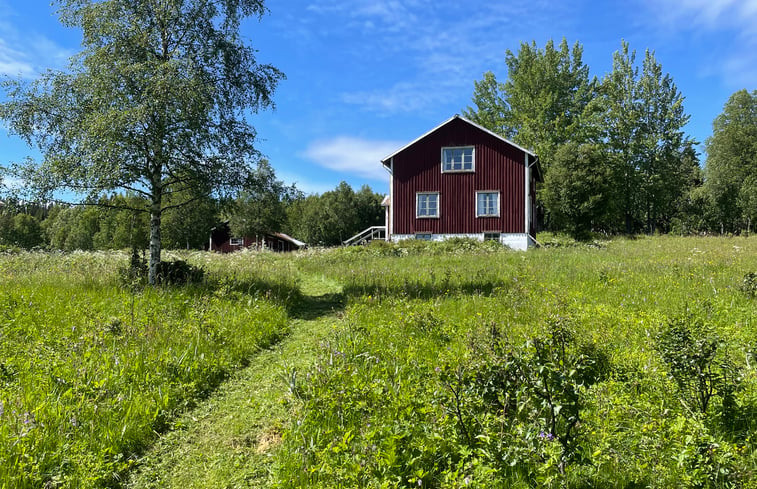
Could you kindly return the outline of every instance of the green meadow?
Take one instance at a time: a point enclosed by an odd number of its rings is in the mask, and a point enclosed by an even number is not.
[[[206,271],[202,284],[143,288],[121,278],[129,256],[119,253],[19,253],[0,256],[0,480],[4,487],[323,487],[436,487],[440,488],[489,487],[756,487],[757,355],[757,241],[753,238],[698,238],[648,237],[579,243],[547,236],[543,248],[522,253],[464,240],[441,243],[409,242],[286,254],[244,252],[225,256],[197,252],[175,255]]]

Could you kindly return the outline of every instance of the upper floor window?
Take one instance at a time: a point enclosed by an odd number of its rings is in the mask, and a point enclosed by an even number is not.
[[[437,192],[416,193],[416,217],[420,218],[439,217],[439,193]]]
[[[498,217],[500,214],[499,195],[499,191],[482,191],[476,193],[476,217]]]
[[[465,172],[474,171],[475,153],[473,146],[468,146],[466,147],[450,147],[442,148],[442,172]]]

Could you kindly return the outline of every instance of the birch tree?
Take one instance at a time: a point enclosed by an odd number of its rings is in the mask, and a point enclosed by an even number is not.
[[[82,31],[82,51],[72,58],[66,71],[49,71],[31,83],[7,79],[3,81],[8,100],[0,105],[0,116],[13,132],[41,150],[42,162],[31,161],[15,166],[16,174],[43,196],[64,190],[83,201],[93,201],[113,190],[127,190],[147,198],[150,221],[150,248],[149,282],[154,285],[161,254],[161,216],[170,207],[185,205],[192,200],[166,202],[169,195],[197,195],[228,192],[240,189],[259,154],[254,147],[256,132],[248,119],[253,112],[272,106],[272,93],[284,74],[271,65],[258,63],[255,50],[246,44],[240,33],[240,24],[247,16],[260,18],[267,12],[262,0],[61,0],[57,2],[59,18],[64,25]]]

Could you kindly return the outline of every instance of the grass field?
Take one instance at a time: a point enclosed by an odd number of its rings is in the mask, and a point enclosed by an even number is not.
[[[295,288],[292,281],[261,262],[253,269],[237,269],[234,275],[211,273],[203,286],[136,289],[120,284],[117,271],[129,261],[126,254],[55,254],[24,253],[0,257],[0,472],[0,488],[73,487],[108,487],[116,485],[136,461],[138,454],[155,439],[155,434],[171,427],[176,413],[191,407],[209,395],[233,371],[247,363],[252,355],[288,332],[286,302],[275,297]]]
[[[547,248],[519,253],[463,241],[436,245],[418,242],[279,255],[252,252],[223,256],[194,253],[183,257],[207,270],[205,283],[195,286],[136,290],[119,282],[117,269],[128,260],[121,254],[19,254],[0,257],[2,333],[0,348],[0,480],[8,487],[748,487],[756,486],[757,360],[757,279],[757,240],[742,238],[690,238],[656,237]]]

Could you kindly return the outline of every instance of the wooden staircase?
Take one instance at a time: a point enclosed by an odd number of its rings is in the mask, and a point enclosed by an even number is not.
[[[386,239],[386,226],[373,226],[364,230],[352,237],[342,243],[345,246],[359,245],[366,244],[375,239],[379,239],[383,240]]]

